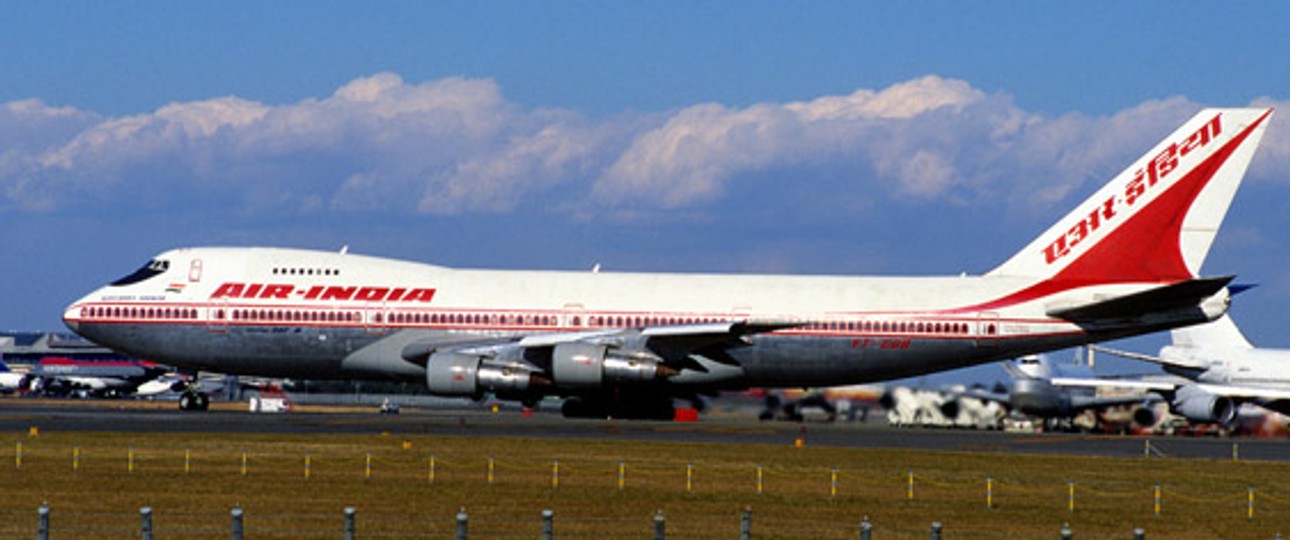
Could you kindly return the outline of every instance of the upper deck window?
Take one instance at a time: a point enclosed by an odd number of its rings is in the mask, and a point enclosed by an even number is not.
[[[123,286],[141,282],[148,279],[165,272],[169,267],[169,260],[153,259],[134,272],[111,283],[111,286]]]

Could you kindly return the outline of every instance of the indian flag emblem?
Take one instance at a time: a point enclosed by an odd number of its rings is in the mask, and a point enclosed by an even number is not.
[[[185,286],[185,284],[181,283],[171,283],[166,289],[166,293],[182,293]]]

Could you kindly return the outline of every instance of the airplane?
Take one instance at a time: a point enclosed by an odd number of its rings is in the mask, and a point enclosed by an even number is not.
[[[171,369],[151,362],[127,360],[100,361],[94,360],[76,360],[58,357],[44,358],[32,368],[21,383],[30,391],[47,395],[64,396],[79,392],[102,396],[120,396],[134,393],[140,386],[156,379]]]
[[[1044,354],[1024,356],[1001,364],[1012,378],[1012,386],[990,390],[969,388],[954,395],[999,403],[1011,411],[1042,419],[1045,428],[1052,429],[1065,425],[1069,426],[1072,419],[1088,410],[1104,409],[1117,406],[1145,404],[1158,399],[1153,395],[1096,396],[1093,388],[1077,385],[1056,385],[1053,380],[1069,381],[1083,379],[1098,381],[1086,367],[1083,374],[1053,362]],[[957,400],[951,400],[942,405],[943,414],[953,418],[959,405]]]
[[[0,360],[0,393],[6,394],[21,390],[25,377],[22,373],[13,372],[7,364]]]
[[[417,380],[434,395],[516,400],[530,407],[546,396],[564,396],[561,410],[566,417],[671,419],[674,398],[689,399],[753,387],[826,387],[895,379],[1212,321],[1227,311],[1231,276],[1201,277],[1197,273],[1268,124],[1272,109],[1202,110],[1009,259],[983,275],[935,277],[789,276],[461,269],[339,252],[249,247],[180,248],[161,253],[134,272],[71,303],[62,316],[69,329],[104,346],[186,369],[268,377]]]
[[[1159,380],[1151,379],[1103,381],[1099,385],[1138,389],[1160,393],[1166,398],[1171,411],[1193,422],[1229,425],[1234,421],[1240,403],[1251,403],[1282,414],[1290,415],[1290,349],[1260,348],[1253,346],[1244,336],[1230,316],[1226,315],[1211,323],[1171,330],[1171,344],[1162,347],[1158,357],[1097,346],[1094,350],[1161,365],[1162,369],[1175,377]],[[1095,384],[1086,380],[1057,378],[1053,384],[1072,386],[1087,386]]]

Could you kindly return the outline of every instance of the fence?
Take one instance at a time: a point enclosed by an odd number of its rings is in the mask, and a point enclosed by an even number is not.
[[[757,524],[764,530],[791,531],[803,538],[857,537],[864,529],[855,516],[878,504],[905,504],[927,518],[946,515],[937,505],[973,506],[979,515],[1026,505],[1044,509],[1049,519],[1074,521],[1077,516],[1128,508],[1136,523],[1201,513],[1246,521],[1284,522],[1290,511],[1289,487],[1273,479],[1232,489],[1202,489],[1186,483],[1140,482],[1105,477],[1069,478],[1058,482],[1007,472],[985,475],[948,468],[920,470],[885,467],[815,467],[790,462],[736,463],[669,458],[624,460],[567,457],[548,460],[517,453],[477,456],[421,450],[407,442],[356,452],[341,448],[246,445],[242,449],[188,445],[181,447],[54,445],[44,441],[15,441],[10,479],[53,484],[63,481],[73,491],[83,482],[117,485],[122,478],[135,479],[134,486],[167,484],[200,499],[208,493],[191,487],[218,484],[243,487],[253,505],[235,507],[238,519],[211,509],[212,503],[160,501],[147,505],[149,525],[182,536],[226,534],[238,530],[255,530],[257,537],[330,537],[341,529],[334,510],[301,511],[263,501],[308,491],[334,509],[347,502],[340,491],[364,492],[372,485],[414,500],[443,489],[452,492],[452,508],[481,504],[468,497],[497,498],[506,491],[560,510],[565,518],[562,537],[604,535],[604,531],[643,532],[661,517],[630,508],[614,513],[591,510],[587,499],[611,499],[622,502],[672,500],[710,512],[718,504],[762,504]],[[406,531],[445,533],[451,526],[441,500],[434,508],[392,500],[387,506],[366,502],[359,504],[381,528],[370,537],[411,537]],[[140,528],[121,511],[83,510],[82,505],[57,503],[44,507],[46,528],[50,508],[57,510],[59,531],[70,531],[72,538],[103,531],[107,537],[119,537]],[[524,508],[495,506],[474,511],[476,535],[493,538],[519,531],[528,537],[551,524],[540,524]],[[906,538],[917,530],[927,533],[927,520],[903,518],[876,519],[890,530],[897,521]],[[673,537],[710,537],[712,531],[682,511],[678,519],[687,529]],[[31,523],[28,510],[0,511],[0,524]],[[3,525],[0,534],[30,536],[30,526]],[[811,515],[773,510],[803,504],[818,506]],[[752,529],[751,510],[736,525]],[[1159,452],[1144,453],[1156,463]],[[964,521],[952,515],[948,523]]]
[[[357,508],[346,507],[341,516],[340,535],[346,540],[360,539]],[[231,540],[243,540],[247,532],[245,525],[246,514],[241,507],[233,507],[230,512],[228,531]],[[49,540],[56,531],[51,527],[52,513],[48,505],[43,505],[37,510],[36,540]],[[139,511],[138,533],[143,540],[153,540],[156,533],[153,521],[153,508],[143,506]],[[539,516],[539,539],[544,540],[553,540],[556,534],[555,513],[552,509],[543,509]],[[456,540],[469,540],[469,515],[463,506],[453,517],[455,525],[453,535]],[[738,527],[739,540],[751,540],[753,536],[753,514],[751,509],[747,508],[741,512]],[[667,540],[666,518],[661,510],[654,514],[650,520],[653,540]],[[865,515],[856,528],[859,540],[872,540],[875,524]],[[930,523],[930,540],[940,540],[946,531],[942,523],[937,521]],[[1069,524],[1063,524],[1058,533],[1062,540],[1072,540],[1074,532]],[[1132,533],[1134,540],[1144,540],[1146,536],[1145,529],[1134,526]],[[1274,540],[1283,539],[1279,533]]]

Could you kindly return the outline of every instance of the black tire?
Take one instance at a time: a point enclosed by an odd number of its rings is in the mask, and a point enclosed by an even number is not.
[[[208,410],[209,406],[209,398],[208,394],[204,393],[196,393],[194,400],[194,410],[203,411]]]

